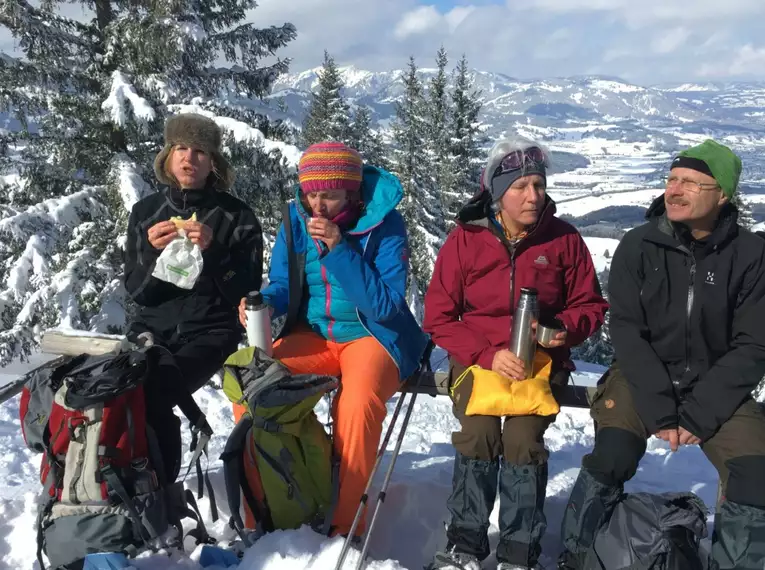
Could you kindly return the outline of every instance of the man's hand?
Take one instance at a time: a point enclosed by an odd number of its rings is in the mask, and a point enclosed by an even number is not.
[[[189,238],[191,242],[199,246],[202,251],[206,250],[211,244],[213,236],[213,230],[208,226],[196,221],[186,221],[183,227],[187,237]]]
[[[163,249],[178,236],[176,225],[171,221],[163,221],[152,226],[148,231],[148,242],[155,248],[161,250]]]
[[[674,429],[667,429],[661,430],[655,434],[656,437],[665,441],[669,442],[671,451],[676,452],[678,448],[679,440],[679,436],[678,429],[672,428]]]
[[[512,352],[507,349],[502,349],[495,353],[492,364],[492,370],[497,373],[511,380],[521,380],[525,379],[525,371],[523,362]]]
[[[338,226],[325,218],[312,218],[308,220],[307,227],[308,232],[311,238],[324,242],[327,247],[330,251],[342,240],[342,235]]]
[[[700,438],[697,437],[682,427],[678,427],[679,445],[699,445],[701,442]]]

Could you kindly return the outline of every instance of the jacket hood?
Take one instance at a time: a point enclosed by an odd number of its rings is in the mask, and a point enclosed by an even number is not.
[[[361,195],[364,206],[362,213],[356,224],[347,229],[347,233],[354,234],[365,234],[381,224],[387,215],[396,209],[403,197],[403,188],[398,178],[382,168],[366,165],[363,170],[363,176],[361,188]],[[298,207],[302,208],[300,199],[302,192],[298,184],[295,195]]]
[[[671,237],[687,245],[691,240],[690,233],[687,227],[680,223],[673,223],[667,218],[664,198],[663,194],[654,199],[645,214],[646,219],[665,237]],[[738,232],[738,209],[734,204],[728,203],[722,208],[716,225],[706,242],[713,245],[720,245],[736,236]]]

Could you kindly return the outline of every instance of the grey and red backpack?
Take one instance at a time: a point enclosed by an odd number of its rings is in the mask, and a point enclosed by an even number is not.
[[[42,553],[46,554],[51,568],[80,569],[87,554],[102,552],[122,552],[130,556],[143,550],[183,545],[182,518],[189,517],[197,523],[190,533],[199,542],[210,542],[192,492],[185,489],[182,482],[167,484],[162,468],[163,464],[153,430],[147,423],[144,384],[150,376],[162,348],[154,346],[110,355],[80,355],[36,371],[22,390],[20,413],[23,434],[27,447],[41,454],[40,480],[44,489],[37,522],[38,561],[44,569]],[[198,407],[193,403],[190,415],[195,462],[200,475],[199,458],[212,432]],[[217,515],[211,496],[214,520]]]

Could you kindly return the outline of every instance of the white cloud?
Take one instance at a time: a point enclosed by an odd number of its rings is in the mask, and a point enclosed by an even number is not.
[[[472,5],[468,6],[458,6],[454,8],[444,16],[449,28],[452,32],[456,30],[461,23],[476,10],[475,6]]]
[[[404,14],[396,25],[394,33],[395,37],[401,39],[411,35],[421,34],[436,29],[446,29],[452,34],[475,10],[476,6],[460,6],[456,7],[444,14],[440,13],[436,7],[432,5],[419,7]]]
[[[746,74],[757,75],[761,76],[765,74],[765,47],[758,48],[750,44],[747,44],[737,50],[731,57],[722,59],[715,62],[707,63],[703,64],[699,71],[699,76],[714,79],[718,79]]]
[[[661,31],[651,42],[651,49],[654,54],[669,54],[674,52],[679,48],[684,45],[691,35],[690,31],[683,27],[679,27]]]
[[[443,18],[442,14],[433,6],[422,6],[404,14],[398,23],[395,28],[394,34],[397,38],[402,39],[408,36],[422,33],[436,27]]]

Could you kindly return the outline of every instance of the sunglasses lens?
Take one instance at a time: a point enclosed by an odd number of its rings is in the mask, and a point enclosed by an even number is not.
[[[526,151],[526,155],[535,162],[544,162],[544,154],[540,148],[536,147],[531,147]]]
[[[502,173],[507,172],[518,169],[522,166],[523,155],[522,151],[515,151],[508,155],[502,160],[501,165]]]

